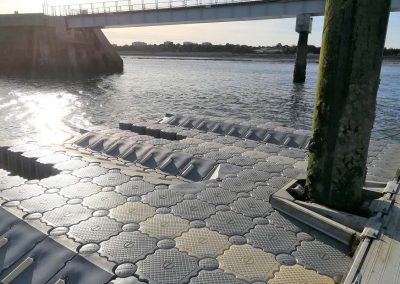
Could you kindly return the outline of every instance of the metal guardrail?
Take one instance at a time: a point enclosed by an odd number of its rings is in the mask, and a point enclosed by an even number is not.
[[[102,14],[123,12],[138,11],[149,10],[166,9],[201,6],[205,7],[219,5],[223,5],[235,3],[252,2],[260,2],[260,0],[169,0],[165,1],[153,0],[125,0],[121,1],[112,1],[78,4],[57,6],[45,5],[43,7],[43,14],[51,16],[68,16],[94,14]]]

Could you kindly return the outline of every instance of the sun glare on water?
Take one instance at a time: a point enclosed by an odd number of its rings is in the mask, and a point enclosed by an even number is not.
[[[21,111],[13,118],[20,121],[25,120],[24,127],[27,131],[36,133],[35,140],[48,143],[61,143],[71,135],[71,128],[67,125],[70,123],[69,116],[73,114],[76,107],[76,97],[69,93],[35,93],[31,94],[15,93],[20,106]],[[11,116],[9,119],[13,119]]]

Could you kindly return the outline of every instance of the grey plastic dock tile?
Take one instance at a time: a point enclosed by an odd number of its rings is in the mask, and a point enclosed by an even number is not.
[[[84,148],[95,143],[99,140],[105,136],[98,134],[90,132],[83,134],[82,136],[75,141],[74,140],[74,144],[80,147]]]
[[[157,247],[156,244],[157,240],[149,237],[141,232],[136,231],[134,232],[123,232],[116,236],[112,237],[108,240],[101,243],[100,254],[107,257],[111,261],[118,263],[122,263],[127,262],[135,263],[139,260],[143,259],[149,254],[153,253]]]
[[[25,179],[18,176],[1,176],[0,179],[0,190],[2,190],[17,186],[24,184],[26,181]]]
[[[95,194],[101,191],[101,187],[100,186],[90,182],[80,182],[75,184],[65,187],[60,190],[60,194],[65,196],[69,198],[84,198],[91,195]]]
[[[0,197],[9,201],[19,201],[33,197],[38,195],[43,194],[46,189],[36,184],[24,184],[19,186],[0,191]]]
[[[246,157],[242,157],[238,156],[227,160],[227,162],[238,166],[251,166],[253,167],[257,162],[257,160],[250,158]]]
[[[2,234],[2,237],[7,239],[8,241],[5,246],[0,249],[0,273],[8,268],[15,262],[22,257],[25,253],[31,249],[38,243],[47,236],[24,222],[17,222],[19,223],[14,223],[14,225]]]
[[[241,141],[237,139],[239,138],[237,138],[228,136],[223,136],[216,138],[214,141],[221,144],[225,144],[230,145],[238,141]]]
[[[79,255],[76,255],[72,260],[68,261],[65,266],[52,277],[48,282],[50,284],[55,283],[62,278],[66,283],[81,284],[89,284],[106,283],[112,279],[114,275],[105,271],[97,266],[88,261]]]
[[[219,134],[226,134],[228,133],[232,126],[232,124],[226,123],[218,123],[210,130],[213,132]]]
[[[238,173],[238,177],[244,179],[255,182],[265,182],[269,180],[272,177],[270,173],[265,172],[252,169],[247,169],[249,170],[243,170],[243,171]]]
[[[204,190],[198,194],[198,198],[212,204],[216,205],[229,204],[234,201],[237,197],[236,193],[231,191],[219,188],[209,188],[205,190]]]
[[[347,254],[336,248],[332,246],[317,240],[309,242],[305,241],[301,242],[301,244],[293,254],[296,258],[299,264],[300,264],[307,268],[315,270],[319,273],[324,274],[337,279],[341,279],[343,275],[347,272],[351,259]]]
[[[231,274],[224,273],[222,270],[218,269],[217,270],[209,271],[200,271],[199,275],[191,279],[190,284],[196,284],[217,283],[221,283],[240,284],[244,284],[249,283],[236,278],[235,277],[235,276]]]
[[[237,125],[233,125],[230,129],[228,133],[228,135],[236,137],[241,137],[247,133],[249,128],[245,126]]]
[[[234,192],[248,192],[255,188],[255,183],[251,181],[242,179],[243,178],[225,178],[221,183],[221,188]]]
[[[280,145],[283,144],[287,135],[286,133],[281,132],[272,130],[268,130],[267,134],[264,139],[265,142],[269,143],[276,144]]]
[[[260,144],[254,141],[250,140],[238,140],[232,145],[239,147],[249,149],[254,149],[260,145]]]
[[[48,156],[53,154],[55,152],[49,149],[44,148],[40,148],[38,149],[26,152],[22,154],[24,157],[31,158],[38,158]]]
[[[282,165],[293,165],[296,161],[295,159],[283,156],[275,155],[274,155],[267,158],[267,161],[270,162]]]
[[[206,189],[206,184],[203,180],[203,182],[196,182],[184,183],[176,184],[169,186],[170,190],[175,191],[182,194],[195,194],[200,192]]]
[[[73,174],[81,178],[92,178],[103,175],[104,174],[108,172],[108,170],[100,166],[96,165],[89,165],[89,166],[73,171]]]
[[[285,166],[283,165],[276,164],[272,162],[268,162],[266,161],[264,162],[259,162],[253,167],[257,170],[264,171],[271,173],[281,173],[285,168]]]
[[[156,214],[156,208],[150,206],[146,204],[139,202],[126,202],[125,204],[121,205],[110,210],[110,217],[115,219],[120,222],[125,223],[138,223],[143,221]]]
[[[167,158],[162,164],[160,167],[160,170],[167,173],[171,175],[177,175],[181,172],[179,171],[184,168],[189,162],[192,158],[192,155],[184,154],[186,153],[182,153],[176,152],[178,153],[173,153],[169,156]]]
[[[294,168],[286,168],[282,173],[283,176],[287,178],[292,178],[292,179],[296,178],[300,175],[303,175],[303,177],[306,173],[306,171],[302,169]]]
[[[142,196],[142,201],[152,206],[159,207],[169,207],[178,203],[179,202],[183,200],[183,194],[172,190],[170,189],[158,189],[151,192],[146,195]]]
[[[109,136],[107,136],[100,139],[86,148],[88,148],[94,151],[99,152],[103,152],[108,148],[114,143],[115,143],[115,139]]]
[[[8,151],[15,153],[22,153],[34,150],[39,148],[39,146],[35,144],[20,144],[22,145],[14,146],[9,148]]]
[[[270,186],[257,186],[255,189],[250,192],[251,196],[258,199],[268,202],[269,202],[270,198],[271,195],[275,193],[278,189]]]
[[[220,151],[233,154],[240,154],[246,152],[247,150],[243,148],[234,146],[225,146],[220,148]]]
[[[162,163],[171,153],[171,151],[161,150],[162,149],[152,148],[139,162],[140,164],[146,167],[151,168],[159,168]]]
[[[117,186],[122,184],[128,182],[130,178],[127,176],[118,172],[109,172],[109,173],[93,178],[93,182],[99,185],[104,187]]]
[[[307,152],[305,150],[295,149],[284,149],[278,153],[280,154],[278,155],[296,159],[305,160],[307,156]]]
[[[152,184],[139,179],[140,180],[132,180],[116,187],[116,191],[126,196],[141,196],[146,194],[154,190],[155,186]]]
[[[55,164],[67,161],[69,161],[71,157],[63,153],[54,153],[54,154],[40,158],[36,161],[42,164]]]
[[[140,223],[140,231],[144,233],[149,235],[150,237],[154,237],[158,239],[164,239],[168,238],[172,239],[179,236],[190,228],[189,221],[175,216],[171,214],[157,214],[149,218],[145,221]]]
[[[208,219],[207,218],[206,223],[207,227],[211,229],[220,233],[225,234],[230,236],[237,235],[242,235],[248,232],[253,225],[252,223],[252,219],[243,215],[229,211],[222,211],[224,212],[219,211]]]
[[[137,272],[141,278],[146,279],[151,284],[159,283],[170,284],[187,283],[190,277],[196,275],[200,267],[197,265],[198,259],[181,252],[176,249],[171,249],[167,250],[159,249],[154,254],[150,255],[144,260],[137,262],[138,269]]]
[[[123,154],[121,158],[127,161],[134,162],[135,162],[143,158],[147,152],[148,152],[154,147],[150,145],[141,144],[137,143],[138,144],[134,144],[127,152]]]
[[[203,220],[207,218],[216,212],[216,210],[215,206],[205,202],[196,199],[194,200],[185,200],[182,202],[172,207],[172,213],[190,221],[195,220]]]
[[[299,243],[295,233],[276,227],[272,225],[258,225],[250,231],[250,233],[246,234],[246,238],[248,239],[248,243],[254,246],[262,249],[267,252],[270,252],[276,255],[278,254],[285,253],[290,254],[296,247]]]
[[[54,167],[62,171],[71,171],[86,167],[88,164],[88,163],[79,159],[73,159],[71,160],[55,164]]]
[[[210,152],[210,150],[206,148],[202,147],[195,145],[197,146],[191,146],[184,149],[183,150],[184,153],[187,153],[193,155],[204,155]]]
[[[111,237],[112,236],[117,234],[122,231],[122,224],[108,217],[93,217],[76,225],[71,226],[68,235],[78,241],[84,244],[87,243],[98,243]]]
[[[274,272],[279,269],[279,265],[276,261],[274,255],[253,247],[247,244],[243,245],[233,245],[220,256],[217,258],[220,264],[220,268],[226,272],[234,274],[238,278],[251,282],[256,281],[261,281],[265,282],[272,278],[273,278]]]
[[[259,161],[264,161],[272,155],[264,152],[262,152],[255,150],[249,150],[247,151],[242,153],[242,156],[245,157],[253,159]]]
[[[272,144],[265,144],[267,145],[262,145],[257,147],[256,150],[259,151],[272,154],[275,153],[277,154],[278,153],[285,148]]]
[[[173,141],[168,144],[165,144],[163,147],[167,149],[174,150],[182,150],[189,147],[190,146],[184,143],[179,142],[181,141]]]
[[[84,197],[83,204],[84,204],[90,208],[97,210],[104,209],[110,209],[122,204],[126,202],[126,197],[118,193],[111,191],[107,192],[100,192],[85,198]]]
[[[92,214],[93,210],[87,208],[79,204],[68,204],[61,207],[48,211],[43,214],[43,220],[48,223],[55,227],[59,227],[63,226],[67,227],[80,222],[81,221],[89,218]]]
[[[61,188],[77,183],[80,179],[70,174],[57,174],[59,175],[49,177],[41,180],[40,184],[48,188]]]
[[[285,185],[293,179],[290,178],[275,176],[268,180],[267,184],[272,187],[274,187],[278,189],[283,187]]]
[[[133,142],[121,141],[117,141],[111,145],[106,149],[104,151],[105,154],[112,157],[119,157],[124,154],[135,144]]]
[[[225,161],[229,159],[234,157],[236,155],[230,153],[219,151],[213,151],[206,153],[204,156],[205,159],[210,159],[216,161]]]
[[[215,162],[208,160],[202,159],[198,159],[194,158],[182,169],[181,170],[181,176],[187,179],[194,181],[199,181],[206,177],[215,168],[216,164]]]
[[[297,233],[303,231],[307,232],[311,229],[310,228],[303,224],[284,214],[277,211],[273,211],[267,218],[271,224],[275,225],[277,227],[283,228],[283,229]]]
[[[186,232],[181,235],[182,236],[175,238],[176,246],[180,251],[184,251],[190,255],[200,258],[210,257],[215,258],[229,248],[230,244],[227,236],[218,233],[210,230],[207,228],[193,228]]]
[[[213,142],[204,142],[200,144],[197,146],[204,148],[205,148],[209,151],[217,150],[221,148],[222,147],[224,147],[224,145],[219,143]]]
[[[263,217],[267,215],[271,212],[273,211],[272,207],[269,202],[261,201],[263,200],[258,200],[252,197],[247,197],[249,198],[240,198],[234,202],[231,206],[232,210],[236,212],[253,218],[258,217]]]
[[[67,198],[64,197],[56,193],[46,193],[41,195],[33,197],[30,199],[28,199],[21,201],[20,205],[23,209],[24,211],[31,212],[38,212],[42,213],[63,205],[67,202]]]

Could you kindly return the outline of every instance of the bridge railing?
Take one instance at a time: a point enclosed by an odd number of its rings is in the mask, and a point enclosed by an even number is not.
[[[90,3],[55,6],[44,6],[44,14],[52,16],[67,16],[91,14],[102,14],[133,11],[148,10],[166,9],[188,7],[220,5],[224,5],[233,3],[248,2],[258,2],[261,0],[124,0],[120,1],[111,1]]]

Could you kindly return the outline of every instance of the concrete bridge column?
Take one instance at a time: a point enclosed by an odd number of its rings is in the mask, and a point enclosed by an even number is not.
[[[293,82],[296,83],[304,83],[306,78],[307,56],[308,38],[308,34],[311,33],[312,27],[312,18],[307,14],[301,14],[296,17],[296,32],[299,33],[298,45],[297,46],[296,60],[295,64]]]

